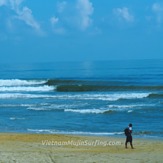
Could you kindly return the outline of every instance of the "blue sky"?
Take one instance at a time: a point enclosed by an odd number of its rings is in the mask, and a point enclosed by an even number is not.
[[[135,0],[101,0],[50,0],[46,1],[22,0],[0,0],[0,62],[33,62],[66,61],[86,61],[103,60],[126,59],[163,59],[163,1],[159,0],[145,0],[141,1]]]

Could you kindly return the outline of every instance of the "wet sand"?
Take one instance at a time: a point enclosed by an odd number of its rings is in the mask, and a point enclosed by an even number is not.
[[[131,149],[128,144],[128,149],[124,149],[124,144],[125,138],[103,137],[80,136],[64,135],[42,134],[10,134],[0,133],[0,163],[35,163],[118,163],[116,162],[123,163],[162,163],[163,157],[163,141],[155,140],[134,139],[134,142],[133,142],[135,149]]]

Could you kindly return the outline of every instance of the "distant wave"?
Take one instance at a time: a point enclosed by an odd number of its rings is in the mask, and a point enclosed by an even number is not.
[[[46,83],[46,81],[44,80],[27,80],[13,79],[1,79],[0,82],[0,86],[24,86],[33,85],[37,85]]]
[[[82,85],[78,84],[80,85],[59,85],[56,87],[56,91],[61,92],[79,92],[96,91],[148,91],[163,90],[163,86],[109,86],[87,85]]]
[[[155,86],[157,85],[152,86],[140,85],[127,85],[127,83],[117,82],[118,81],[113,82],[109,81],[104,81],[86,80],[88,79],[82,80],[64,79],[50,79],[44,84],[51,86],[56,86],[56,91],[61,92],[79,92],[96,91],[152,91],[163,90],[163,85]]]
[[[150,95],[149,93],[148,98],[163,98],[163,94],[159,94],[153,93],[151,94]]]
[[[69,80],[63,79],[49,80],[30,80],[10,79],[0,79],[0,91],[47,91],[45,90],[50,91],[54,90],[60,92],[85,92],[94,91],[98,92],[103,91],[103,92],[110,91],[158,91],[163,90],[163,86],[162,85],[158,86],[153,86],[125,85],[109,85],[112,83],[105,81],[99,81],[79,80]],[[120,83],[118,84],[122,84],[124,83]]]
[[[39,87],[39,85],[44,85],[44,88],[56,88],[55,90],[59,92],[79,92],[98,91],[158,91],[163,90],[163,86],[162,85],[158,86],[148,86],[130,85],[126,85],[123,83],[118,83],[122,85],[111,85],[109,84],[114,84],[107,81],[98,81],[80,80],[75,80],[61,79],[57,79],[51,80],[53,79],[47,80],[30,80],[12,79],[0,79],[0,86],[1,90],[8,91],[10,88],[11,89],[15,90],[17,86],[18,91],[22,88],[22,89],[26,89],[23,87],[30,86],[35,87]]]
[[[84,83],[87,81],[78,80],[64,79],[51,79],[45,82],[47,83],[44,83],[51,86],[54,85],[63,85],[67,84],[71,85],[83,83],[84,81]]]

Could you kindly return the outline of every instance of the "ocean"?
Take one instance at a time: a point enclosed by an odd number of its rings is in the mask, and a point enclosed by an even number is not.
[[[152,138],[163,138],[163,60],[125,60],[121,61],[74,62],[66,62],[18,64],[0,64],[0,132],[17,133],[41,133],[64,134],[90,135],[103,136],[124,136],[124,130],[131,122],[133,125],[133,134],[135,137]]]

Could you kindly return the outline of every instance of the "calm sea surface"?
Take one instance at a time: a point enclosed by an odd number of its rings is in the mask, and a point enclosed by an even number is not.
[[[50,133],[73,134],[96,135],[124,135],[123,130],[129,123],[133,123],[134,136],[142,137],[163,138],[163,60],[139,60],[135,61],[114,61],[92,62],[67,62],[24,64],[0,64],[0,132],[14,132],[37,133]]]

